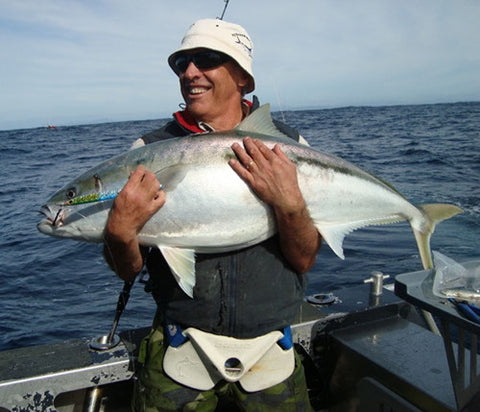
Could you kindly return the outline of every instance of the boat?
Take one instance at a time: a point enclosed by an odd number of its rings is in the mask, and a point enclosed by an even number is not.
[[[478,338],[480,325],[465,318],[446,300],[432,294],[433,269],[398,275],[391,284],[386,275],[376,272],[359,285],[327,293],[319,293],[306,297],[292,330],[293,341],[297,349],[303,356],[310,396],[314,409],[320,411],[480,411],[480,367],[477,355]],[[119,321],[117,315],[110,334],[87,340],[75,340],[3,351],[0,358],[0,411],[128,411],[137,363],[139,343],[148,332],[148,327],[113,334]],[[441,330],[440,336],[427,329],[419,309],[432,313]]]

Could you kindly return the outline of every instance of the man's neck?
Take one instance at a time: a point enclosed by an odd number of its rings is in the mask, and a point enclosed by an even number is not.
[[[240,103],[240,105],[233,108],[229,111],[223,113],[217,116],[203,116],[199,119],[195,119],[198,124],[207,124],[211,128],[216,131],[223,131],[230,130],[236,127],[249,113],[250,108],[248,104],[244,103]]]

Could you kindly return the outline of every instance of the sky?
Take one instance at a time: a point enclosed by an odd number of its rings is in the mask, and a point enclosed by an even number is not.
[[[257,95],[262,103],[271,103],[273,111],[368,105],[388,105],[480,101],[480,0],[308,0],[295,2],[283,0],[230,0],[224,19],[240,24],[246,28],[254,42],[254,69]],[[167,64],[167,58],[180,44],[181,39],[192,22],[200,18],[220,17],[225,4],[224,0],[184,0],[180,1],[140,0],[0,0],[0,130],[106,122],[163,118],[170,117],[182,101],[177,78]]]

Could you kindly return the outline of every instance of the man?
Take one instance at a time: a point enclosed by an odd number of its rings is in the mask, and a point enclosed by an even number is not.
[[[255,390],[257,383],[214,381],[215,386],[205,391],[205,382],[192,382],[178,373],[171,331],[190,330],[205,334],[210,339],[231,339],[232,345],[241,342],[250,345],[258,337],[278,333],[291,323],[302,300],[305,284],[302,274],[312,268],[322,240],[313,224],[298,185],[296,167],[277,146],[270,150],[262,142],[246,137],[242,144],[233,144],[232,149],[238,158],[229,163],[236,172],[274,212],[279,234],[261,243],[242,250],[214,255],[198,254],[196,264],[196,281],[193,300],[178,287],[158,249],[147,250],[139,245],[137,234],[143,226],[168,200],[159,182],[153,173],[140,166],[132,173],[128,182],[115,200],[105,230],[105,258],[123,280],[133,280],[146,263],[150,276],[152,292],[158,304],[158,310],[151,333],[145,343],[140,360],[144,362],[136,390],[134,407],[139,410],[214,410],[220,398],[229,397],[247,409],[261,406],[266,410],[310,410],[302,367],[298,357],[291,361],[295,371],[284,371],[288,377],[282,382],[275,382],[275,376],[264,376],[275,383],[269,387]],[[175,119],[160,129],[148,134],[133,145],[138,146],[158,140],[195,133],[231,130],[257,107],[243,98],[245,94],[253,91],[255,86],[252,70],[252,43],[246,31],[240,26],[219,20],[207,19],[195,22],[184,37],[180,48],[169,57],[168,62],[179,78],[181,91],[186,106],[184,110],[174,114]],[[294,138],[299,138],[298,133],[277,122],[277,126]],[[179,333],[182,339],[179,349],[186,348],[184,334]]]

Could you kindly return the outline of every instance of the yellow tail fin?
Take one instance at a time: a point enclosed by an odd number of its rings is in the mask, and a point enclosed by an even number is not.
[[[453,216],[463,211],[462,209],[454,205],[448,204],[425,204],[418,207],[424,212],[427,222],[423,231],[420,231],[413,229],[422,262],[424,269],[432,269],[434,266],[430,246],[430,238],[435,228],[436,224]]]

